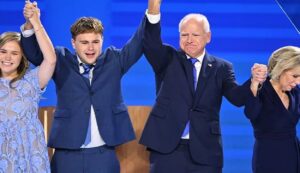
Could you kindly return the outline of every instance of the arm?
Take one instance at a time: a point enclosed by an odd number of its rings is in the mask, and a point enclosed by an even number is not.
[[[233,104],[237,106],[241,106],[245,105],[247,100],[252,96],[256,96],[256,95],[258,91],[257,90],[266,79],[267,73],[267,68],[265,65],[261,64],[254,64],[252,68],[251,67],[252,78],[246,81],[243,85],[239,86],[236,82],[232,66],[231,64],[226,64],[225,62],[224,71],[222,74],[224,74],[223,79],[223,86],[224,96]]]
[[[262,64],[259,64],[255,63],[252,67],[251,69],[252,75],[251,85],[250,88],[252,92],[253,95],[256,96],[258,91],[261,87],[263,83],[266,79],[267,73],[267,66]]]
[[[131,66],[142,56],[143,52],[142,41],[143,33],[143,29],[144,22],[141,22],[137,30],[127,43],[125,44],[121,50],[117,52],[118,54],[119,59],[118,59],[122,69],[122,72],[123,74],[128,71]]]
[[[252,81],[248,80],[242,85],[239,85],[237,84],[233,68],[231,63],[225,61],[221,68],[221,72],[217,72],[222,75],[222,88],[223,94],[229,102],[238,107],[245,105],[246,98],[247,98],[251,95],[250,86],[251,82]]]
[[[24,1],[26,2],[23,13],[26,20],[25,25],[24,23],[21,27],[21,33],[22,31],[21,38],[21,45],[23,49],[25,55],[30,62],[36,66],[42,65],[41,64],[43,60],[43,55],[38,44],[36,36],[34,33],[33,25],[30,23],[29,18],[25,15],[31,15],[33,14],[25,14],[26,5],[28,1]],[[31,9],[27,9],[29,13],[33,11]],[[31,8],[33,7],[28,7]]]
[[[36,37],[37,42],[42,54],[43,59],[40,65],[39,72],[38,71],[39,82],[40,88],[44,88],[47,84],[51,78],[53,74],[56,62],[56,56],[54,48],[40,20],[40,11],[35,3],[32,3],[28,1],[27,0],[24,9],[24,16],[27,21],[24,27],[26,29],[33,27],[32,28],[34,29]]]
[[[142,56],[143,50],[146,47],[143,47],[143,43],[144,39],[147,41],[147,39],[143,38],[145,36],[144,31],[145,27],[146,29],[146,25],[150,25],[149,24],[146,17],[140,25],[137,31],[134,35],[126,44],[121,50],[120,52],[121,58],[119,59],[121,65],[123,69],[123,73],[124,73]],[[160,1],[156,0],[149,0],[148,4],[149,8],[150,15],[154,15],[159,14]],[[150,56],[147,56],[148,52],[154,52],[148,49],[146,54],[147,58]]]
[[[244,112],[248,119],[253,120],[257,118],[262,108],[262,101],[261,97],[263,97],[259,94],[261,89],[262,89],[263,83],[266,79],[267,75],[267,66],[262,64],[258,64],[256,63],[251,67],[252,76],[250,88],[252,93],[250,97],[248,97],[246,102]]]
[[[172,57],[171,48],[164,45],[163,44],[161,39],[161,35],[160,16],[160,8],[161,0],[149,0],[148,3],[148,9],[146,13],[145,24],[144,38],[143,42],[144,52],[147,59],[151,65],[154,70],[156,74],[161,74],[164,70],[168,63],[171,59]]]
[[[247,118],[251,120],[255,120],[258,116],[261,111],[262,107],[262,102],[260,97],[262,97],[259,94],[255,95],[252,94],[251,96],[247,98],[245,105],[244,112]]]

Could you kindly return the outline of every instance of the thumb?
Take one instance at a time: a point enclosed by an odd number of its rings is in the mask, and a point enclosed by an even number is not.
[[[36,6],[38,5],[36,1],[34,1],[33,4],[34,7],[38,7]]]

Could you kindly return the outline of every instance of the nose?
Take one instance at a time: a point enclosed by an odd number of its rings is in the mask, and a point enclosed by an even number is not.
[[[188,36],[187,38],[187,42],[190,43],[194,42],[193,41],[191,36]]]
[[[4,55],[4,60],[11,60],[11,54],[7,53]]]
[[[92,44],[91,42],[88,46],[88,50],[93,50],[94,48],[93,42]]]

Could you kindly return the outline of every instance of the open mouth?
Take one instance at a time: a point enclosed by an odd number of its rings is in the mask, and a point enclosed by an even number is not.
[[[1,64],[5,66],[10,66],[14,64],[12,62],[2,61],[1,60]]]

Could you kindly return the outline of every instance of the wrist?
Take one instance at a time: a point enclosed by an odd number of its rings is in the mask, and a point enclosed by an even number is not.
[[[37,25],[39,26],[35,26],[34,29],[35,33],[43,29],[44,28],[43,25]]]
[[[147,13],[151,15],[156,15],[160,14],[160,11],[158,10],[148,10]]]
[[[26,20],[25,24],[24,25],[24,30],[29,30],[33,29],[33,25],[28,21]]]

